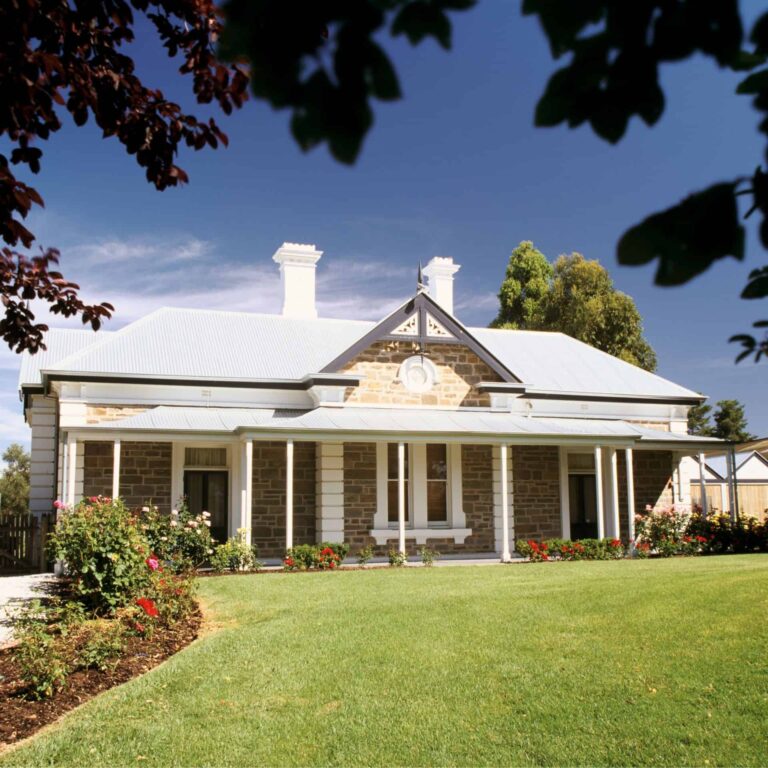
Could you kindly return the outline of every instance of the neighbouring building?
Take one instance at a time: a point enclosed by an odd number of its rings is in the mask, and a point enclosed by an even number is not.
[[[380,553],[393,546],[410,551],[425,543],[445,553],[495,553],[507,559],[516,538],[630,536],[635,510],[690,501],[690,458],[719,442],[686,435],[687,408],[703,400],[699,394],[558,333],[467,328],[454,316],[454,276],[459,268],[450,258],[433,258],[424,270],[427,283],[380,322],[318,318],[315,306],[315,269],[321,254],[314,246],[286,243],[273,255],[282,273],[283,311],[278,316],[195,309],[160,309],[116,332],[50,330],[43,353],[23,356],[19,385],[32,435],[31,507],[38,514],[49,512],[57,497],[72,505],[85,495],[119,496],[132,506],[152,502],[166,512],[185,494],[193,511],[209,510],[219,540],[244,529],[262,558],[279,557],[290,544],[345,540],[355,549],[371,543]]]

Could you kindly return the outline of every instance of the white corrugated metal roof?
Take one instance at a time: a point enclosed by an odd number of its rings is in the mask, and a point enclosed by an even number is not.
[[[73,329],[49,329],[45,335],[47,349],[38,351],[34,356],[26,352],[21,355],[21,361],[19,377],[19,385],[38,385],[42,383],[40,371],[51,367],[61,360],[90,346],[103,339],[113,336],[112,332]]]
[[[282,316],[169,308],[158,310],[114,333],[99,333],[88,346],[67,347],[63,355],[57,347],[64,346],[58,332],[51,331],[47,356],[24,356],[21,383],[40,383],[39,370],[67,372],[221,379],[297,379],[316,373],[374,327],[375,323],[362,321],[288,318]],[[597,350],[560,333],[469,328],[478,341],[521,379],[528,390],[608,395],[692,397],[699,396],[692,391]],[[62,332],[77,335],[85,332]]]
[[[310,410],[225,408],[160,406],[126,419],[88,426],[88,430],[167,432],[240,432],[257,431],[295,433],[319,433],[412,434],[450,436],[516,436],[544,438],[596,438],[684,443],[701,443],[700,439],[636,426],[620,420],[527,417],[507,413],[476,410],[448,410],[403,408],[321,407]]]

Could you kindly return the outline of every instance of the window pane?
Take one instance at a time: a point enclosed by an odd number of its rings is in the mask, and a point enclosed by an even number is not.
[[[398,443],[391,443],[387,445],[388,457],[388,478],[395,481],[398,477]],[[405,452],[404,472],[407,479],[408,475],[409,469],[408,466],[408,460],[409,452],[406,445]]]
[[[447,522],[447,483],[444,481],[427,481],[427,518],[428,522]]]
[[[391,523],[398,523],[398,484],[397,480],[391,480],[387,482],[388,490],[388,521]],[[405,516],[406,524],[409,520],[409,504],[408,483],[406,479],[405,486]]]
[[[427,480],[443,480],[447,479],[447,450],[445,444],[427,444]]]
[[[223,467],[227,466],[226,448],[203,448],[187,447],[185,450],[185,465],[197,467]]]

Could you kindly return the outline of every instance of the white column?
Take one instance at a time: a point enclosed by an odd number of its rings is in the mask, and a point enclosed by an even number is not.
[[[611,527],[610,535],[616,538],[620,537],[619,493],[618,482],[617,457],[616,448],[609,448],[608,452],[610,469],[609,486],[611,497],[610,499]]]
[[[633,451],[631,448],[626,448],[625,453],[627,492],[628,530],[629,543],[631,550],[634,550],[635,531],[635,505],[634,482]]]
[[[729,494],[730,516],[732,521],[736,521],[738,514],[736,498],[735,477],[735,473],[736,469],[734,448],[730,447],[727,454],[728,479],[729,489]]]
[[[404,554],[406,550],[405,533],[405,444],[399,441],[398,446],[398,519],[399,541],[399,551]]]
[[[294,464],[294,445],[293,440],[289,439],[286,443],[286,549],[293,548],[293,504]]]
[[[502,522],[502,562],[508,562],[511,558],[509,543],[509,509],[508,486],[508,448],[507,444],[501,444],[500,449],[501,471],[501,500]]]
[[[77,458],[77,441],[73,437],[67,436],[67,495],[66,502],[69,507],[74,507],[75,503],[75,490],[76,480]]]
[[[702,514],[705,519],[708,515],[708,501],[706,492],[705,469],[705,454],[700,452],[698,457],[699,463],[699,472],[700,490]]]
[[[344,476],[343,459],[344,444],[339,442],[318,442],[316,446],[316,533],[318,542],[344,542]]]
[[[252,539],[252,496],[253,474],[253,440],[249,439],[242,444],[241,465],[241,490],[240,523],[239,528],[243,530],[245,542],[250,546]]]
[[[559,447],[559,475],[560,497],[561,531],[561,535],[563,539],[570,539],[571,535],[570,522],[569,476],[568,471],[568,453],[566,447]]]
[[[112,490],[112,498],[115,499],[119,498],[120,488],[119,480],[120,476],[121,446],[121,439],[115,439],[113,446],[113,467]]]
[[[605,538],[605,521],[603,491],[603,478],[602,455],[602,450],[600,446],[595,446],[594,452],[595,458],[595,475],[596,491],[597,539]]]

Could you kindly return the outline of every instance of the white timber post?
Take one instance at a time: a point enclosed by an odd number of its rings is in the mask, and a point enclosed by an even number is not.
[[[405,528],[405,444],[399,441],[398,446],[398,520],[399,542],[399,551],[404,555],[406,551]]]
[[[570,516],[569,479],[568,468],[568,452],[566,447],[562,446],[559,449],[559,471],[561,530],[561,535],[563,539],[570,539],[571,535]]]
[[[595,446],[594,450],[595,460],[596,505],[597,527],[597,538],[601,539],[605,538],[605,524],[603,482],[602,451],[601,446]]]
[[[633,553],[635,548],[635,503],[634,480],[633,451],[631,448],[626,448],[625,453],[627,492],[628,530],[628,534],[630,549]]]
[[[286,441],[286,549],[291,549],[293,546],[293,525],[294,465],[294,443],[292,439]]]
[[[508,483],[508,444],[502,443],[500,447],[501,473],[501,501],[502,523],[502,561],[506,562],[510,561],[511,557],[509,545],[509,506]]]
[[[242,451],[241,474],[242,479],[240,521],[240,527],[244,534],[245,543],[250,547],[252,540],[252,497],[253,475],[253,439],[247,439],[244,444]]]
[[[67,439],[67,494],[66,503],[70,508],[74,507],[75,503],[76,469],[77,471],[77,442],[74,437],[68,436]]]
[[[738,517],[738,513],[736,496],[735,459],[735,452],[732,446],[728,450],[727,459],[728,475],[729,493],[730,515],[732,521],[735,522]]]
[[[610,501],[611,523],[611,535],[614,538],[620,538],[619,490],[618,479],[617,452],[615,448],[609,448],[610,480],[609,484],[611,496]]]
[[[340,442],[317,442],[316,447],[316,531],[318,542],[344,542],[344,444]]]
[[[113,446],[113,466],[112,489],[112,500],[119,498],[120,490],[120,473],[121,451],[121,439],[115,439]]]
[[[702,510],[702,514],[705,519],[708,517],[708,502],[706,490],[705,469],[705,454],[701,451],[698,456],[699,466],[700,498],[700,501]]]

